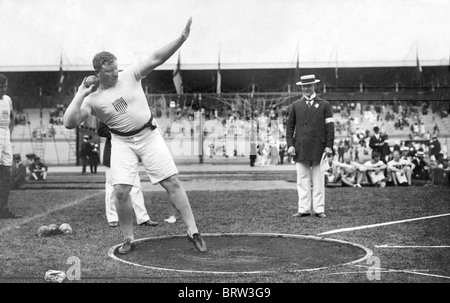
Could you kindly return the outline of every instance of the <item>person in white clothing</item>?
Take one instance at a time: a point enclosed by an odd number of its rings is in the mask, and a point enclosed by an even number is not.
[[[340,171],[341,178],[343,185],[359,188],[363,186],[361,185],[366,169],[365,167],[357,162],[351,160],[351,156],[347,153],[344,157],[344,163],[337,161],[336,166],[339,167]]]
[[[363,164],[366,169],[367,178],[369,183],[370,184],[377,187],[385,187],[386,185],[386,178],[384,172],[387,166],[382,160],[381,162],[381,156],[378,152],[374,151],[371,156],[371,160],[368,161]]]
[[[401,157],[400,151],[396,150],[393,153],[393,159],[387,163],[387,169],[392,178],[392,180],[395,186],[401,184],[410,186],[412,178],[412,171],[414,168],[414,164],[409,161],[402,158]]]
[[[105,173],[105,208],[108,225],[113,228],[119,226],[118,217],[115,204],[113,201],[112,196],[114,191],[114,187],[111,180],[110,157],[111,159],[111,134],[106,124],[102,122],[100,122],[97,129],[97,132],[100,137],[105,137],[106,139],[103,151],[103,164],[106,168]],[[133,187],[130,193],[131,199],[136,217],[137,224],[140,226],[157,226],[158,223],[151,220],[146,209],[143,194],[141,190],[141,184],[139,176],[137,172]]]
[[[6,91],[8,86],[8,80],[6,76],[0,73],[0,219],[11,219],[20,218],[21,216],[14,213],[8,208],[11,179],[11,171],[13,160],[12,146],[10,138],[14,125],[14,115],[11,97],[6,95]]]
[[[84,79],[72,101],[66,110],[64,117],[64,124],[66,128],[71,129],[77,127],[91,114],[107,125],[112,133],[111,171],[112,183],[114,187],[114,195],[119,221],[119,226],[125,242],[116,250],[120,254],[127,254],[135,249],[132,219],[132,203],[130,197],[130,192],[133,186],[140,157],[150,180],[153,184],[160,184],[166,191],[172,204],[176,209],[187,228],[187,237],[198,252],[207,252],[206,245],[198,230],[188,197],[177,176],[178,171],[160,130],[154,122],[141,82],[148,74],[167,60],[179,49],[189,36],[192,19],[190,17],[181,35],[143,60],[130,66],[119,72],[116,56],[109,52],[100,52],[93,57],[93,66],[99,81],[98,88],[93,92],[95,85],[87,87]]]

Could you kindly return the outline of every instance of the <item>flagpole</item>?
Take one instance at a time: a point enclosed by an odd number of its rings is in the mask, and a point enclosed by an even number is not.
[[[42,122],[43,116],[43,110],[42,101],[43,103],[42,98],[42,88],[43,87],[39,86],[39,104],[40,120],[40,126],[41,132],[43,125],[43,120]]]
[[[216,88],[216,92],[220,97],[221,93],[221,73],[220,62],[221,48],[219,44],[218,62],[217,79]]]
[[[202,164],[203,164],[204,160],[203,155],[203,125],[202,119],[203,121],[202,112],[202,97],[200,92],[198,102],[199,100],[199,146],[199,163]]]
[[[422,67],[421,67],[418,55],[418,46],[416,45],[416,76],[416,81],[418,80],[419,87],[421,90],[422,84],[421,79]]]
[[[336,43],[335,52],[335,73],[336,89],[338,86],[338,50],[337,45]]]
[[[296,65],[294,75],[294,81],[293,86],[295,89],[296,82],[299,81],[300,77],[300,73],[299,58],[299,43],[297,43],[297,50]]]

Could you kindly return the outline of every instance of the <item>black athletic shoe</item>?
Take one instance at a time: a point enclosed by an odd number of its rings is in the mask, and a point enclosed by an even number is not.
[[[133,243],[131,243],[131,239],[129,238],[127,238],[124,243],[123,243],[121,247],[118,248],[117,253],[121,255],[124,255],[129,253],[135,249],[135,244]]]
[[[0,213],[0,219],[15,219],[22,218],[22,216],[14,213],[9,209],[7,209]]]
[[[199,233],[194,233],[192,237],[188,235],[187,236],[188,240],[193,243],[196,250],[203,253],[207,251],[206,245],[204,241]]]
[[[311,214],[309,213],[296,213],[291,216],[296,217],[304,217],[311,216]]]
[[[159,223],[154,221],[148,220],[144,222],[138,225],[141,226],[151,226],[153,227],[158,225]]]

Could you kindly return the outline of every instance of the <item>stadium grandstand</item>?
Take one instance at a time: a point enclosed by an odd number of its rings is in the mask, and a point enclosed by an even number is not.
[[[9,78],[8,95],[12,97],[16,113],[16,125],[12,135],[14,153],[39,155],[49,165],[78,165],[77,155],[82,136],[87,133],[102,147],[103,142],[96,134],[97,121],[92,117],[76,130],[66,130],[62,124],[62,116],[83,78],[93,73],[91,63],[93,55],[105,49],[118,55],[119,68],[130,65],[176,36],[188,18],[193,17],[191,35],[180,51],[142,81],[149,104],[169,145],[173,138],[195,134],[204,140],[216,129],[222,128],[219,135],[202,147],[205,156],[217,159],[247,156],[248,146],[241,150],[234,145],[229,149],[222,142],[228,133],[237,136],[240,131],[246,143],[250,142],[256,125],[257,141],[279,145],[282,139],[289,105],[302,96],[297,85],[300,75],[313,74],[322,81],[316,86],[320,96],[333,104],[337,141],[362,133],[371,132],[375,125],[388,135],[391,146],[410,140],[425,141],[437,133],[443,147],[443,153],[448,157],[450,140],[450,33],[450,2],[417,0],[363,1],[357,0],[335,1],[322,0],[280,1],[273,0],[213,1],[186,0],[150,1],[25,0],[21,1],[2,0],[0,9],[6,17],[0,20],[4,41],[1,45],[0,72]],[[343,21],[332,14],[339,7],[353,17]],[[173,74],[179,67],[181,86],[176,87]],[[417,133],[412,127],[416,122],[424,128]],[[319,23],[313,16],[322,16]]]

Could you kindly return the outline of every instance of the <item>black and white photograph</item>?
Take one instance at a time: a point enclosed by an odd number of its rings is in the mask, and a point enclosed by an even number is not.
[[[233,301],[237,299],[278,300],[284,295],[280,284],[300,290],[299,284],[444,284],[450,282],[450,0],[0,0],[0,284],[80,284],[93,283],[148,284],[149,289],[171,300]]]

